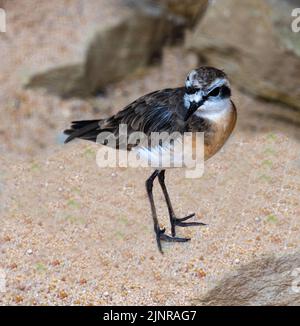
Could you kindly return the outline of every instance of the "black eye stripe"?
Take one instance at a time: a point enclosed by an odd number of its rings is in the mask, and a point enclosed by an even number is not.
[[[229,87],[224,85],[222,87],[218,87],[214,89],[210,92],[208,93],[207,97],[216,97],[220,95],[222,97],[230,97],[231,95],[231,91]]]
[[[207,94],[206,98],[211,97],[215,97],[219,96],[224,97],[230,97],[231,95],[231,91],[229,87],[224,85],[220,87],[217,87]],[[186,90],[186,94],[191,95],[192,95],[198,92],[200,90],[194,87],[187,87]]]

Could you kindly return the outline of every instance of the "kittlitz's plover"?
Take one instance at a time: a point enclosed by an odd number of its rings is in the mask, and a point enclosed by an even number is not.
[[[231,99],[231,88],[226,74],[222,71],[212,67],[201,67],[190,72],[186,78],[185,87],[161,90],[150,93],[141,97],[110,118],[97,120],[76,121],[72,123],[71,128],[64,131],[68,136],[66,143],[74,139],[79,138],[96,142],[99,135],[103,132],[112,132],[118,139],[119,125],[123,124],[127,126],[128,137],[135,132],[142,132],[149,137],[154,132],[158,133],[163,132],[171,133],[176,132],[183,134],[187,132],[195,133],[200,132],[204,133],[204,159],[207,160],[220,150],[232,132],[236,123],[237,114],[235,106]],[[206,224],[198,222],[185,222],[196,215],[192,214],[182,218],[176,218],[165,183],[165,168],[157,168],[146,182],[146,187],[151,209],[158,248],[162,252],[161,241],[174,242],[187,242],[189,238],[176,237],[175,226],[184,227]],[[165,235],[165,229],[160,228],[155,207],[152,190],[154,181],[157,177],[163,192],[168,209],[171,227],[171,236]],[[145,153],[145,146],[138,143],[126,147],[127,150],[140,150]]]

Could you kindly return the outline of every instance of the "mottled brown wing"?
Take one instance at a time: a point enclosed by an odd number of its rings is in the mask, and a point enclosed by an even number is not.
[[[184,93],[184,88],[178,88],[176,89],[167,89],[153,92],[143,96],[130,104],[115,115],[107,119],[84,121],[73,121],[71,127],[63,132],[69,136],[64,142],[68,142],[76,138],[79,138],[96,142],[100,133],[105,132],[112,132],[118,139],[119,133],[119,124],[127,124],[127,132],[128,136],[135,131],[143,132],[148,136],[152,132],[158,132],[165,131],[170,132],[182,130],[184,111],[183,99]]]
[[[185,108],[183,102],[184,89],[178,88],[176,89],[166,89],[148,94],[138,99],[126,107],[121,111],[112,117],[104,121],[101,125],[101,129],[110,130],[116,134],[118,134],[118,129],[120,124],[126,124],[128,128],[128,135],[130,132],[139,131],[148,135],[152,132],[158,132],[167,131],[165,132],[183,131],[184,127],[183,117]]]

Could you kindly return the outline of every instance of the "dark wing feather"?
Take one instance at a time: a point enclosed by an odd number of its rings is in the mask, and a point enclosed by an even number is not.
[[[128,127],[128,135],[131,132],[138,131],[142,132],[149,136],[151,132],[157,132],[168,131],[166,132],[182,131],[184,127],[183,117],[184,115],[184,108],[183,101],[184,89],[179,88],[175,89],[166,89],[148,94],[140,98],[126,107],[121,111],[107,120],[100,126],[106,130],[110,130],[116,134],[118,133],[119,124],[126,124]]]
[[[73,121],[71,126],[70,129],[65,130],[64,133],[69,136],[65,141],[66,144],[76,138],[81,138],[83,139],[96,141],[97,136],[100,131],[99,124],[100,120],[85,120],[83,121]]]
[[[184,119],[183,119],[186,112],[183,102],[184,88],[177,88],[175,89],[166,89],[150,93],[138,99],[110,118],[102,120],[80,121],[73,122],[71,128],[64,132],[69,135],[65,142],[69,142],[75,138],[79,138],[89,140],[96,141],[99,134],[104,131],[112,132],[118,138],[120,124],[127,124],[128,137],[133,132],[138,131],[149,135],[153,132],[162,132],[162,131],[171,133],[177,131],[184,131],[185,126]]]

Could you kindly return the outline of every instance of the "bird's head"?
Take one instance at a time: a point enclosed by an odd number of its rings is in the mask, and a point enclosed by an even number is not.
[[[185,87],[184,104],[188,111],[187,112],[186,120],[194,113],[198,110],[204,112],[214,112],[222,110],[230,105],[231,90],[229,81],[225,73],[218,69],[211,67],[201,67],[191,71],[186,78]]]

